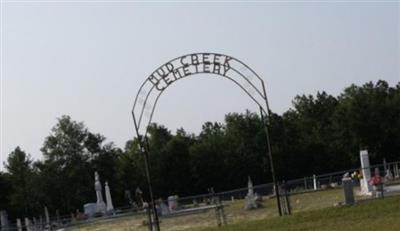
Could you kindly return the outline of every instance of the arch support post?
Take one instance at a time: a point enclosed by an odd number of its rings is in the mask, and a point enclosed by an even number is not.
[[[266,135],[267,155],[269,162],[272,179],[274,187],[274,192],[276,197],[279,216],[282,216],[282,210],[281,205],[279,188],[278,183],[276,179],[275,171],[273,162],[272,151],[270,140],[270,136],[269,131],[268,124],[270,120],[270,111],[268,102],[264,85],[263,83],[263,88],[266,106],[267,112],[268,114],[264,116],[264,115],[263,111],[261,107],[260,108],[261,119],[265,130]]]
[[[149,153],[149,148],[146,136],[144,139],[144,142],[141,138],[140,141],[140,150],[142,155],[143,153],[144,157],[145,167],[145,171],[147,183],[149,194],[150,199],[149,208],[150,212],[149,221],[149,231],[160,231],[160,228],[158,214],[156,208],[155,200],[154,199],[152,187],[150,174]]]

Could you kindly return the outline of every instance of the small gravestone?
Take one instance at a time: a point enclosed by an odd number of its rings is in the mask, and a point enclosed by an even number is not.
[[[159,204],[160,208],[160,211],[162,216],[170,214],[170,212],[169,208],[165,202],[161,201]]]
[[[51,226],[50,221],[49,213],[47,207],[44,207],[45,217],[46,222],[45,227],[46,230],[49,230]]]
[[[193,207],[199,207],[199,204],[197,200],[195,199],[192,200]]]
[[[31,226],[31,224],[29,218],[26,218],[25,216],[25,225],[26,231],[32,231]]]
[[[393,167],[394,177],[395,179],[399,179],[400,178],[400,174],[399,170],[398,165],[396,162]]]
[[[168,205],[169,209],[171,212],[178,209],[178,196],[176,195],[172,195],[174,196],[169,196],[168,199]]]
[[[133,201],[130,190],[125,190],[125,193],[124,191],[125,198],[130,206],[134,208],[136,207],[136,203]]]
[[[259,208],[261,204],[260,203],[258,200],[258,196],[254,193],[253,184],[250,177],[248,177],[248,192],[245,198],[246,203],[245,205],[245,209],[247,209],[247,210]]]
[[[144,208],[144,202],[142,194],[144,193],[142,191],[138,186],[135,191],[135,195],[137,203],[137,206],[140,208]]]
[[[313,176],[313,186],[314,190],[317,190],[318,189],[317,184],[317,179],[315,173]]]
[[[392,173],[389,167],[386,171],[385,180],[385,182],[389,182],[393,180],[394,178]]]
[[[21,219],[17,218],[19,219],[16,219],[17,230],[20,231],[22,231],[22,226]]]
[[[353,180],[348,175],[347,177],[345,176],[342,180],[343,188],[344,192],[345,202],[346,205],[350,205],[354,204],[355,200],[354,201],[353,184]]]
[[[92,217],[96,214],[97,208],[97,204],[95,203],[88,203],[84,205],[84,214],[88,216],[88,217]]]
[[[33,217],[32,222],[33,220],[33,228],[35,231],[38,227],[38,225],[36,217]]]
[[[0,230],[7,230],[9,229],[8,218],[7,212],[5,210],[1,210],[3,211],[0,211],[0,220],[1,226]]]
[[[371,178],[370,183],[372,184],[374,193],[376,198],[384,197],[383,196],[383,185],[382,180],[380,174],[379,168],[375,168],[374,172],[374,176]]]

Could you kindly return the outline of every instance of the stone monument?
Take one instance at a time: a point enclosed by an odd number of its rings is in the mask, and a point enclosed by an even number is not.
[[[395,179],[399,179],[400,178],[400,174],[398,166],[398,163],[395,163],[393,167],[394,177]]]
[[[17,230],[20,231],[22,231],[22,223],[20,218],[17,218],[16,221]]]
[[[178,209],[178,198],[180,198],[176,195],[171,195],[173,196],[170,196],[167,198],[168,202],[168,207],[171,212]]]
[[[366,195],[372,195],[372,189],[370,183],[369,185],[370,178],[371,180],[371,175],[369,159],[368,152],[367,150],[361,150],[360,153],[360,157],[362,172],[362,179],[360,179],[361,193],[361,194]]]
[[[89,218],[94,216],[96,213],[97,208],[97,204],[95,203],[87,203],[83,205],[84,209],[84,214],[88,216]]]
[[[315,173],[313,176],[313,184],[314,190],[317,190],[318,188],[317,179]]]
[[[159,215],[163,216],[166,215],[170,214],[170,211],[168,205],[161,199],[163,198],[159,198],[157,201],[157,207],[159,208],[158,211]]]
[[[115,210],[114,209],[111,196],[110,189],[110,188],[107,181],[105,182],[105,186],[106,202],[106,209],[107,213],[111,213]]]
[[[385,178],[385,183],[392,181],[394,178],[392,173],[389,167],[386,171]]]
[[[48,213],[48,208],[46,207],[44,207],[45,219],[46,220],[45,223],[45,228],[46,230],[50,230],[51,225],[50,220],[49,211]]]
[[[6,211],[5,210],[1,210],[0,213],[0,220],[1,226],[0,230],[7,230],[9,229],[8,216]]]
[[[144,206],[144,202],[142,194],[144,193],[142,191],[138,186],[135,191],[135,196],[137,203],[138,208],[143,208]]]
[[[355,201],[353,191],[353,183],[352,179],[348,174],[347,176],[345,175],[342,179],[343,188],[344,192],[345,204],[347,205],[351,205],[355,203]]]
[[[245,209],[249,210],[251,209],[255,209],[260,207],[257,201],[258,197],[257,196],[254,192],[253,184],[250,177],[248,177],[248,192],[245,198],[246,200],[246,202]]]
[[[31,223],[30,222],[29,218],[25,217],[25,227],[26,231],[32,231]]]
[[[106,205],[103,199],[102,192],[102,186],[100,180],[99,175],[96,170],[95,175],[95,185],[94,183],[96,194],[97,199],[96,206],[96,213],[103,213],[103,215],[106,211]]]

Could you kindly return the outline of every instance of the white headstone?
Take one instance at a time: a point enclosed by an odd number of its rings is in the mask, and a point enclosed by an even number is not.
[[[170,212],[169,208],[162,200],[160,204],[161,215],[168,215]]]
[[[360,159],[361,163],[362,173],[363,178],[360,180],[361,190],[361,194],[368,195],[372,195],[372,188],[369,182],[371,178],[371,174],[370,167],[368,152],[367,150],[361,150],[360,153]]]
[[[103,199],[102,192],[102,186],[100,180],[99,175],[96,170],[95,175],[95,185],[94,183],[96,194],[97,200],[96,205],[97,203],[96,212],[101,213],[105,213],[106,211],[106,206]]]
[[[17,229],[18,231],[22,231],[22,226],[21,219],[17,218],[19,219],[16,219],[17,223]]]
[[[172,195],[174,196],[170,196],[166,199],[168,199],[168,205],[169,209],[171,212],[178,209],[178,196],[176,195]]]
[[[110,189],[107,181],[105,182],[105,186],[106,202],[107,206],[106,207],[107,212],[113,212],[114,210],[114,209],[111,196]]]
[[[390,169],[391,168],[387,168],[385,176],[385,182],[389,182],[393,180],[394,178],[392,173]]]
[[[50,220],[49,213],[47,207],[44,207],[45,217],[46,222],[45,227],[46,228],[50,228]]]
[[[254,190],[252,181],[249,175],[248,180],[248,194],[246,195],[250,196],[248,195],[253,196],[254,194]]]
[[[33,226],[32,224],[34,230],[36,230],[38,226],[37,224],[37,220],[36,217],[33,217],[32,221],[33,219],[33,224],[32,222]]]
[[[315,173],[313,176],[313,182],[314,190],[317,190],[317,181]]]
[[[256,200],[256,194],[255,196],[254,191],[253,184],[250,177],[248,177],[248,192],[245,198],[246,200],[245,209],[254,209],[258,208],[258,206]]]
[[[396,162],[393,168],[394,172],[393,170],[394,174],[394,178],[396,179],[400,178],[400,174],[399,170],[398,165]]]
[[[1,227],[0,229],[3,230],[8,230],[9,226],[8,221],[8,216],[6,211],[5,210],[1,210],[3,211],[0,211],[0,219]]]
[[[89,217],[93,217],[95,215],[97,208],[97,204],[95,203],[86,203],[88,204],[84,204],[84,214],[88,216]]]
[[[28,217],[27,219],[25,216],[25,225],[26,231],[31,231],[32,230],[31,227],[30,221]]]

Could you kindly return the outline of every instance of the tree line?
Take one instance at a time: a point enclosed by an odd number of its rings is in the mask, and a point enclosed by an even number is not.
[[[353,85],[347,87],[337,98],[322,91],[314,95],[298,95],[293,101],[293,107],[281,115],[272,112],[268,121],[275,168],[278,180],[298,178],[315,174],[320,174],[359,166],[359,149],[369,149],[371,163],[381,162],[384,157],[388,161],[399,160],[400,148],[400,82],[395,86],[389,86],[387,82],[381,80],[375,83],[369,82],[361,86]],[[143,156],[140,152],[137,138],[127,141],[123,149],[117,147],[111,142],[107,142],[103,135],[91,132],[84,124],[65,115],[60,117],[45,140],[42,149],[43,159],[34,161],[22,148],[17,147],[9,155],[4,165],[6,172],[0,172],[0,209],[7,210],[11,218],[30,216],[43,213],[43,207],[47,206],[52,211],[59,210],[61,215],[83,209],[83,204],[96,201],[94,189],[94,171],[98,171],[103,183],[107,180],[110,186],[115,206],[127,206],[129,194],[133,194],[138,186],[147,196]],[[149,127],[150,167],[155,196],[165,198],[169,195],[177,194],[181,196],[204,193],[212,186],[216,192],[246,186],[247,176],[251,176],[255,184],[271,182],[266,143],[266,136],[262,120],[257,113],[247,111],[243,113],[231,113],[226,115],[223,123],[211,122],[204,123],[201,132],[196,135],[187,132],[182,128],[173,133],[163,125],[153,124]]]

